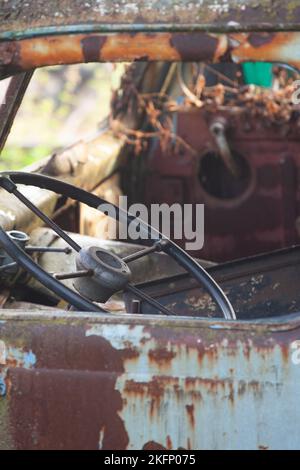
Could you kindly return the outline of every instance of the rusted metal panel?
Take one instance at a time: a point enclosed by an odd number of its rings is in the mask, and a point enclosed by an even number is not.
[[[300,32],[283,32],[281,33],[251,33],[248,35],[235,34],[231,35],[231,43],[232,47],[231,56],[234,62],[238,63],[248,61],[264,61],[290,63],[292,65],[299,67],[300,61],[299,46],[300,36]]]
[[[251,110],[259,109],[245,105],[242,113],[234,113],[229,107],[225,110],[221,107],[210,110],[208,106],[200,110],[179,111],[173,121],[173,131],[186,142],[187,146],[179,152],[170,146],[167,150],[158,144],[154,150],[140,179],[143,192],[140,198],[147,206],[163,201],[171,205],[175,202],[205,205],[205,244],[201,252],[190,252],[194,256],[198,256],[218,262],[223,262],[298,244],[300,239],[297,227],[300,214],[299,170],[300,166],[298,124],[294,118],[283,123],[270,115],[262,116],[251,114]],[[230,147],[239,158],[240,177],[234,178],[226,171],[217,149],[210,128],[212,122],[225,117],[228,127],[228,141]],[[265,110],[267,105],[263,104],[260,109]],[[185,240],[177,242],[184,245]],[[275,99],[272,94],[269,99]],[[189,149],[194,149],[194,155]]]
[[[212,29],[226,30],[231,29],[279,29],[290,28],[299,26],[300,20],[300,7],[298,3],[292,0],[288,0],[284,3],[280,0],[209,0],[140,0],[136,1],[122,0],[116,2],[112,0],[90,0],[86,2],[79,0],[61,0],[53,2],[47,2],[43,0],[29,0],[25,2],[18,0],[9,0],[2,2],[0,16],[2,34],[6,33],[10,35],[23,33],[28,35],[33,34],[42,29],[55,31],[60,29],[70,31],[70,28],[94,31],[130,30],[149,31],[166,29],[171,30],[194,28],[205,30]]]
[[[28,449],[139,449],[145,448],[192,449],[294,449],[300,446],[299,370],[292,360],[293,344],[300,336],[300,316],[296,315],[275,321],[248,323],[179,319],[166,320],[161,317],[126,316],[94,316],[89,318],[80,314],[65,315],[58,312],[55,317],[46,312],[36,314],[2,314],[0,325],[2,396],[0,400],[0,441],[5,448]]]
[[[294,66],[300,67],[300,32],[254,33],[247,33],[218,34],[202,32],[175,33],[163,32],[161,33],[117,33],[105,34],[99,33],[62,35],[39,37],[15,41],[0,42],[0,68],[5,75],[44,66],[90,62],[110,62],[142,60],[147,61],[203,61],[218,62],[224,60],[232,60],[239,63],[245,61],[268,61],[289,63]]]
[[[188,60],[202,60],[217,61],[225,54],[228,48],[228,42],[225,35],[214,35],[201,32],[191,35],[184,33],[152,33],[88,34],[75,34],[26,39],[21,41],[7,42],[0,43],[0,66],[4,66],[12,72],[48,65],[90,62],[149,60],[162,60],[179,61],[183,59]]]
[[[222,288],[234,306],[237,318],[241,321],[272,318],[280,316],[284,313],[291,314],[300,311],[300,296],[298,287],[294,280],[298,278],[300,273],[300,247],[294,247],[212,266],[206,268],[209,273]],[[150,282],[143,281],[138,287],[143,291],[177,315],[182,315],[197,318],[208,314],[210,318],[220,318],[220,312],[217,306],[210,296],[187,274],[177,275],[173,274],[169,277]],[[140,302],[140,312],[144,314],[154,314],[153,309],[144,302]],[[134,295],[126,292],[125,296],[127,311],[131,311],[131,307]]]

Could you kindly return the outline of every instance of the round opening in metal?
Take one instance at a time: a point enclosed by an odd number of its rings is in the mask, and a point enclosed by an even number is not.
[[[230,200],[238,197],[244,194],[249,187],[251,180],[251,169],[246,159],[237,152],[232,152],[233,157],[238,168],[239,172],[238,176],[234,175],[225,164],[221,156],[215,152],[207,152],[202,158],[200,164],[198,176],[202,188],[210,195],[216,198],[224,200]]]
[[[29,240],[29,238],[27,234],[23,232],[14,230],[13,231],[9,231],[8,234],[11,239],[15,241],[21,242],[25,242]]]
[[[96,250],[96,255],[100,261],[106,264],[106,265],[116,269],[120,269],[122,268],[122,264],[121,263],[117,258],[110,254],[110,253],[98,250],[97,252]]]

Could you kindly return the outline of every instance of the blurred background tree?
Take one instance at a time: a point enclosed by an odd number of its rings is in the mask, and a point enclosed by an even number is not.
[[[111,94],[113,89],[117,88],[125,68],[125,64],[81,64],[79,65],[51,67],[37,70],[34,74],[16,118],[5,147],[0,156],[0,170],[15,169],[20,169],[42,158],[83,138],[87,138],[95,134],[100,122],[109,114]]]

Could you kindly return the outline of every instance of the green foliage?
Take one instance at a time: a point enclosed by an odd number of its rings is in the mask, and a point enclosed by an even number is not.
[[[26,92],[23,102],[17,115],[5,147],[0,157],[0,170],[13,169],[20,169],[60,149],[68,146],[83,138],[88,138],[96,132],[98,124],[108,115],[110,108],[110,102],[112,89],[118,87],[121,76],[124,70],[124,65],[100,64],[79,64],[81,65],[51,67],[37,70]]]
[[[0,161],[0,171],[11,170],[19,170],[31,164],[48,155],[52,153],[52,149],[48,147],[40,146],[32,148],[24,148],[16,146],[8,146],[2,151]]]

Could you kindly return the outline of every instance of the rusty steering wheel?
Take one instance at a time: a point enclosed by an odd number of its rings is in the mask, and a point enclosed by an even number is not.
[[[232,320],[236,319],[234,310],[229,300],[221,288],[206,271],[202,266],[175,243],[164,236],[149,225],[125,211],[109,203],[101,198],[82,189],[56,179],[39,174],[20,172],[2,172],[0,176],[0,187],[15,196],[47,225],[51,228],[74,250],[78,253],[76,264],[79,273],[84,271],[87,275],[75,281],[74,286],[77,292],[64,285],[60,280],[44,270],[19,246],[12,240],[0,226],[0,243],[9,256],[41,283],[67,302],[80,311],[99,312],[108,312],[94,302],[105,302],[115,293],[121,291],[128,291],[134,294],[138,298],[147,302],[160,312],[167,315],[174,315],[171,311],[130,283],[130,270],[128,266],[130,262],[155,251],[161,251],[169,255],[205,288],[219,307],[225,319]],[[138,252],[123,259],[97,247],[82,248],[52,220],[18,190],[17,184],[27,185],[49,190],[102,211],[102,207],[113,206],[116,220],[127,225],[133,222],[138,223],[141,231],[148,235],[148,239],[152,240],[152,245]]]

